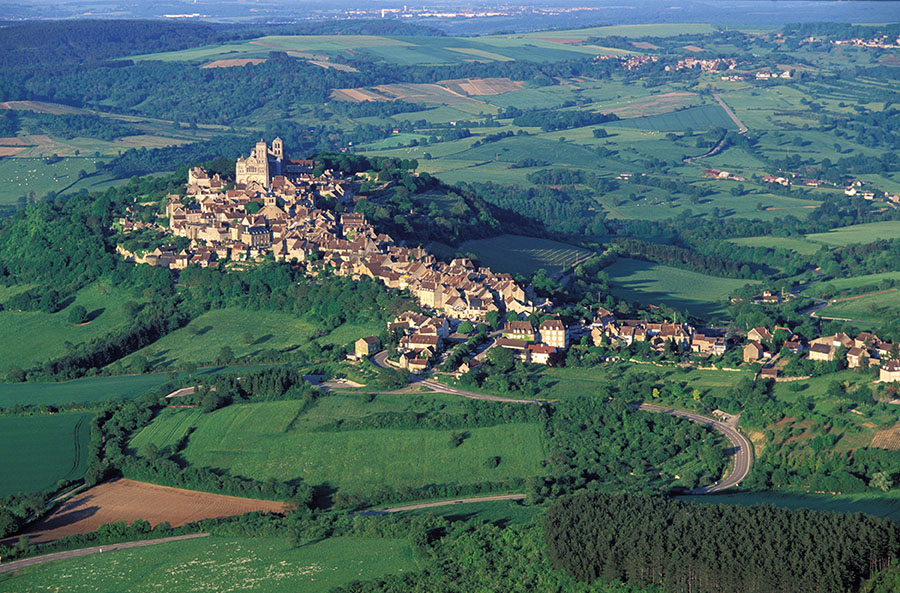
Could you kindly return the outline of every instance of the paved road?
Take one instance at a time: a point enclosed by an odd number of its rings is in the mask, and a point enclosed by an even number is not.
[[[638,409],[652,412],[668,414],[688,419],[694,422],[709,426],[723,434],[732,444],[734,448],[734,454],[733,459],[734,465],[731,472],[722,480],[711,486],[700,488],[690,492],[694,494],[707,494],[723,490],[737,485],[748,475],[753,461],[752,446],[748,439],[733,427],[724,423],[702,415],[690,412],[665,408],[648,404],[641,404]]]
[[[748,439],[732,426],[709,417],[690,412],[665,408],[648,404],[643,404],[638,407],[645,411],[668,414],[688,419],[695,422],[709,426],[721,433],[732,443],[734,450],[732,471],[726,477],[715,484],[692,491],[693,494],[707,494],[723,490],[739,484],[748,474],[753,462],[753,452],[752,446]],[[534,404],[541,405],[547,402],[531,399],[520,399],[481,394],[453,388],[428,379],[423,378],[413,381],[417,384],[438,392],[451,394],[472,399],[520,404]],[[379,366],[384,366],[387,354],[384,350],[373,357],[373,362]]]
[[[120,543],[79,549],[33,557],[15,561],[0,565],[0,573],[15,571],[25,567],[41,564],[62,559],[71,558],[94,554],[119,550],[153,545],[175,541],[205,537],[211,535],[208,533],[199,533],[163,538]]]
[[[489,501],[516,500],[521,500],[526,498],[526,494],[522,493],[513,493],[515,494],[495,495],[489,495],[477,497],[472,497],[442,501],[429,502],[403,506],[391,507],[383,509],[375,509],[365,512],[365,514],[381,514],[394,513],[429,508],[447,506],[451,505],[482,502]]]
[[[739,134],[744,134],[748,132],[748,128],[741,122],[727,104],[723,101],[718,93],[713,93],[713,97],[723,109],[726,113],[739,128]]]

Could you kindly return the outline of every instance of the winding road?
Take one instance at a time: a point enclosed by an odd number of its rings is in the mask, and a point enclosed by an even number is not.
[[[753,450],[751,442],[733,426],[709,417],[692,412],[662,407],[650,404],[642,404],[637,408],[650,412],[667,414],[687,419],[699,424],[708,426],[719,432],[729,440],[733,448],[733,467],[726,477],[712,485],[692,490],[690,494],[711,494],[738,485],[748,475],[753,463]],[[425,378],[417,379],[413,378],[414,383],[428,388],[434,391],[474,399],[519,404],[531,404],[542,405],[545,401],[533,399],[521,399],[483,394],[453,388]],[[387,351],[382,351],[371,357],[376,366],[387,368]],[[436,506],[456,504],[455,500],[431,505]],[[466,502],[473,502],[487,498],[466,499]]]

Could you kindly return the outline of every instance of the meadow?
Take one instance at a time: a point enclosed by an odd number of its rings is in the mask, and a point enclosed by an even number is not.
[[[723,128],[729,130],[737,130],[737,126],[720,106],[713,104],[708,104],[663,114],[615,121],[605,124],[606,127],[615,128],[630,128],[666,132],[675,132],[689,130],[699,131],[714,128]]]
[[[72,480],[80,478],[86,472],[91,413],[60,413],[52,415],[22,416],[0,416],[0,474],[3,478],[0,482],[0,496],[21,492],[34,492],[52,488],[60,479]]]
[[[510,235],[502,235],[488,239],[474,240],[462,243],[456,251],[474,254],[482,265],[489,266],[492,270],[514,274],[530,274],[540,268],[544,268],[550,274],[558,273],[589,256],[590,251],[564,243],[547,239]]]
[[[252,311],[235,308],[227,308],[210,311],[194,319],[186,326],[168,334],[152,344],[122,359],[122,364],[126,369],[140,357],[146,358],[154,369],[176,368],[189,363],[197,364],[214,362],[224,346],[230,347],[236,359],[255,356],[267,350],[289,352],[309,344],[317,335],[317,326],[288,313],[265,311]],[[348,345],[358,338],[380,332],[380,324],[346,324],[319,338],[319,343],[326,344]]]
[[[900,312],[900,293],[896,289],[892,289],[887,292],[854,298],[833,303],[818,312],[816,316],[875,322],[896,317]]]
[[[108,377],[86,378],[63,382],[43,383],[0,383],[0,407],[11,407],[17,405],[48,405],[57,406],[74,402],[95,402],[116,399],[133,399],[148,391],[169,381],[168,375],[163,372],[153,374],[131,375]]]
[[[325,593],[335,587],[380,576],[416,570],[417,566],[409,543],[403,539],[383,539],[356,537],[337,537],[298,543],[285,538],[239,538],[210,536],[63,560],[40,566],[26,568],[12,576],[0,576],[0,592],[32,593],[61,590],[73,593],[96,593],[114,591],[129,591],[136,593],[163,591],[264,591],[268,593]]]
[[[826,244],[831,247],[839,247],[857,243],[870,243],[876,240],[885,239],[900,239],[900,221],[886,221],[841,227],[827,232],[807,235],[808,240]]]
[[[90,285],[78,291],[62,310],[53,314],[36,311],[19,311],[8,309],[0,311],[0,375],[4,375],[14,366],[26,369],[66,354],[67,350],[66,343],[79,344],[109,333],[125,326],[129,321],[121,304],[126,301],[139,302],[143,300],[124,290],[101,282]],[[71,307],[82,305],[88,313],[88,322],[81,324],[72,324],[68,317]],[[28,340],[21,340],[21,336],[28,336]]]
[[[611,291],[616,297],[647,304],[662,303],[677,309],[706,317],[721,317],[725,314],[729,295],[734,291],[754,281],[748,280],[716,277],[645,261],[623,258],[605,269],[610,279]]]
[[[335,431],[332,422],[406,406],[402,398],[378,396],[370,411],[353,396],[331,396],[324,399],[308,413],[301,413],[302,402],[290,401],[233,405],[201,417],[193,410],[172,410],[160,416],[134,436],[131,444],[133,448],[151,441],[159,447],[172,444],[189,429],[196,427],[181,455],[189,464],[223,469],[234,475],[252,476],[257,479],[289,480],[299,477],[312,484],[327,483],[342,490],[364,493],[379,485],[420,487],[431,484],[466,484],[538,475],[543,454],[541,428],[536,424],[507,424],[466,430],[469,436],[456,448],[451,443],[452,430],[367,428]],[[502,460],[496,468],[485,467],[485,460],[498,455]],[[348,397],[355,403],[341,402]]]
[[[839,278],[813,284],[804,290],[803,294],[814,296],[821,296],[827,293],[830,296],[841,291],[858,289],[862,287],[870,287],[873,292],[881,289],[879,284],[884,281],[900,281],[900,272],[885,272],[874,274],[862,275],[849,278]]]

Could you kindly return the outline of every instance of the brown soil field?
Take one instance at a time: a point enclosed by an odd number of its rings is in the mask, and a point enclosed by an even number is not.
[[[25,147],[18,147],[0,146],[0,157],[14,156],[25,150]]]
[[[356,68],[345,64],[335,63],[325,60],[310,60],[309,63],[315,65],[328,69],[334,69],[339,71],[348,72],[359,72]]]
[[[266,59],[260,58],[241,58],[239,59],[229,59],[217,60],[201,67],[202,69],[217,68],[224,68],[242,66],[249,64],[257,65],[266,61]]]
[[[288,508],[285,503],[228,496],[162,486],[125,479],[120,479],[95,486],[73,497],[49,515],[30,527],[25,534],[33,542],[38,543],[56,540],[68,535],[91,532],[107,523],[122,521],[130,523],[138,519],[143,519],[154,525],[165,521],[176,527],[186,523],[203,519],[228,517],[254,511],[283,512]]]
[[[440,81],[439,84],[445,87],[451,91],[467,95],[496,95],[523,89],[524,83],[520,81],[513,81],[508,78],[482,78],[480,79],[461,79]]]
[[[876,432],[871,441],[871,447],[889,450],[896,450],[900,449],[900,424],[897,424],[892,427],[882,430]]]
[[[696,53],[705,51],[705,50],[699,47],[692,45],[688,45],[683,47],[689,51]]]
[[[331,93],[332,99],[357,102],[370,101],[389,101],[393,99],[364,89],[334,89]]]
[[[612,109],[608,111],[624,118],[657,115],[671,112],[683,107],[693,104],[696,95],[694,93],[682,92],[673,92],[655,96],[653,99],[634,103],[625,106]]]
[[[639,49],[655,50],[660,49],[660,47],[648,42],[639,41],[637,42],[631,42],[631,45]]]
[[[54,103],[35,101],[10,101],[0,103],[0,108],[16,110],[28,110],[40,113],[57,114],[72,114],[87,113],[87,110]]]
[[[6,137],[4,138],[0,138],[0,146],[26,146],[25,142],[21,139],[16,137]]]

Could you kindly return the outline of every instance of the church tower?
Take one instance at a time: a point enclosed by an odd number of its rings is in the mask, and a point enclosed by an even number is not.
[[[283,142],[280,137],[276,137],[273,141],[272,148],[272,153],[276,159],[284,159],[284,151]]]

